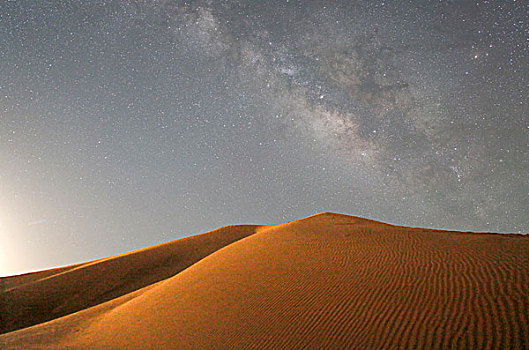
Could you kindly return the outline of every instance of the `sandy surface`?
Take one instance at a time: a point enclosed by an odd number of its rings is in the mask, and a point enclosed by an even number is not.
[[[100,304],[48,322],[0,336],[0,345],[8,349],[57,348],[87,349],[207,349],[232,348],[279,349],[302,348],[316,349],[329,348],[379,349],[388,348],[424,348],[523,349],[529,347],[529,236],[462,233],[398,227],[349,216],[325,213],[277,226],[248,228],[241,239],[220,246],[214,252],[199,259],[187,269],[182,269],[132,292],[122,293],[112,299],[101,299],[101,293],[86,289],[88,276],[93,276],[92,283],[106,290],[117,283],[113,277],[122,265],[110,265],[104,268],[101,261],[90,265],[91,270],[103,269],[104,273],[77,274],[69,276],[68,282],[85,286],[78,289],[84,300]],[[157,274],[175,262],[168,257],[155,265],[147,250],[140,250],[127,265],[135,279],[150,273]],[[30,298],[46,289],[34,280],[15,288],[29,287],[23,298]],[[223,228],[223,235],[231,236],[238,226]],[[51,297],[60,304],[65,302],[59,293]],[[62,271],[66,276],[77,269]],[[141,274],[133,273],[140,268]]]
[[[96,261],[55,269],[0,279],[0,332],[3,333],[37,324],[79,311],[126,294],[170,277],[181,271],[222,247],[249,235],[266,226],[247,225],[225,227],[203,234]]]

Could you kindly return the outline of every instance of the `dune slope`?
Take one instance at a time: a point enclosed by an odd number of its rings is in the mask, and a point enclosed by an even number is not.
[[[44,322],[53,319],[102,303],[172,276],[222,247],[235,241],[254,233],[264,226],[252,225],[239,225],[226,227],[202,234],[96,261],[60,268],[0,279],[0,334]]]
[[[297,348],[346,348],[369,349],[394,348],[498,348],[521,349],[529,347],[529,236],[465,233],[398,227],[343,215],[326,213],[268,228],[222,248],[185,270],[165,280],[89,309],[46,323],[0,336],[0,340],[6,348],[106,348],[140,349]]]

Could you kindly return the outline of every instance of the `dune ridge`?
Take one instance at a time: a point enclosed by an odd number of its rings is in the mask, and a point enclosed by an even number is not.
[[[205,233],[99,260],[70,266],[0,279],[0,316],[0,334],[48,321],[102,303],[172,276],[220,248],[266,227],[261,225],[236,225],[221,228]]]
[[[265,228],[221,248],[174,275],[136,291],[65,317],[0,336],[6,349],[31,348],[215,349],[230,348],[275,349],[281,348],[426,349],[465,348],[488,349],[497,348],[522,349],[529,348],[529,237],[518,235],[480,234],[400,227],[340,214],[324,213],[280,225]]]

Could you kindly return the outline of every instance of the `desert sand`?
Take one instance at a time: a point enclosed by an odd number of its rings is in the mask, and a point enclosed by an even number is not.
[[[105,259],[58,269],[1,279],[0,291],[1,321],[0,347],[7,349],[209,349],[249,348],[260,349],[363,349],[420,348],[529,349],[529,237],[521,235],[471,233],[400,227],[341,214],[323,213],[277,226],[230,226],[207,233]]]

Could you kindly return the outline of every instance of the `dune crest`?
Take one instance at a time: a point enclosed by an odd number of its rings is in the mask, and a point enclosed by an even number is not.
[[[237,225],[220,228],[210,232],[146,248],[112,257],[75,265],[0,279],[2,316],[0,324],[0,332],[4,333],[33,325],[70,314],[118,297],[172,276],[226,245],[252,234],[266,227],[258,225]]]
[[[224,245],[187,268],[158,282],[71,315],[0,336],[0,342],[6,349],[25,348],[112,348],[135,349],[161,348],[190,349],[247,348],[263,349],[296,348],[345,348],[368,349],[401,348],[498,348],[521,349],[529,347],[529,237],[517,235],[479,234],[399,227],[341,214],[323,213],[288,223],[252,231],[242,239]],[[138,254],[143,271],[150,271],[149,259],[142,260],[145,251]],[[103,278],[100,284],[110,283]]]

